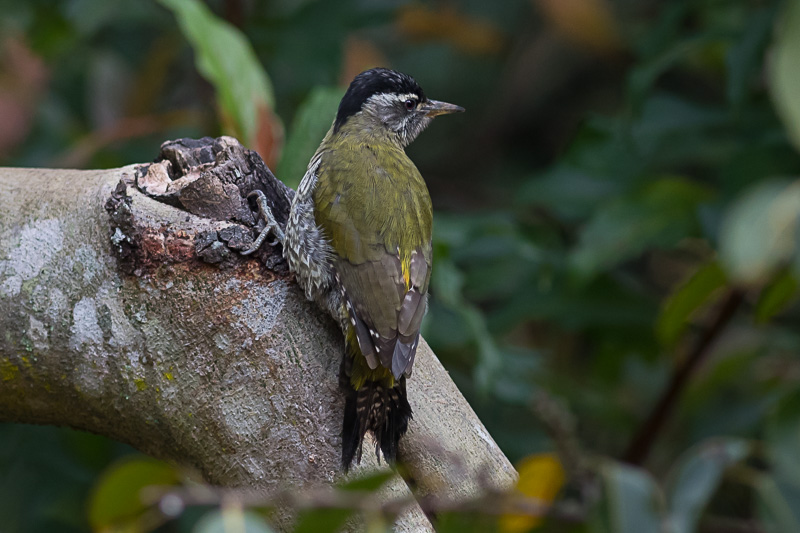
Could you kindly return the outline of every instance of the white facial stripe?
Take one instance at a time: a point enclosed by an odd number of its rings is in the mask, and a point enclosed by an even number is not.
[[[410,99],[417,101],[419,100],[419,96],[413,93],[408,93],[410,94],[399,95],[399,99],[403,101]]]
[[[387,106],[396,104],[398,102],[404,102],[407,100],[411,99],[415,101],[419,101],[419,97],[412,93],[399,95],[394,93],[379,93],[371,96],[368,100],[370,103],[386,105]]]
[[[372,104],[383,105],[391,105],[396,101],[394,95],[387,93],[380,93],[372,96],[368,99],[368,103]]]

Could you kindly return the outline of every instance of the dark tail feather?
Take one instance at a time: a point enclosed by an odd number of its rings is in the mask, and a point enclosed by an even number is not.
[[[357,453],[360,462],[361,452],[361,445],[366,429],[366,421],[363,417],[359,417],[357,408],[358,392],[351,387],[349,383],[345,383],[343,388],[346,387],[346,396],[343,425],[342,438],[342,463],[345,470],[348,470],[351,463]],[[365,391],[367,384],[361,390]]]
[[[379,447],[387,461],[394,462],[396,458],[399,439],[407,430],[408,422],[412,417],[412,411],[407,399],[405,381],[405,377],[401,377],[392,388],[388,389],[376,381],[368,381],[357,391],[345,383],[347,393],[344,413],[342,459],[343,467],[347,470],[355,457],[357,464],[361,459],[363,439],[367,430],[371,430],[375,436]]]

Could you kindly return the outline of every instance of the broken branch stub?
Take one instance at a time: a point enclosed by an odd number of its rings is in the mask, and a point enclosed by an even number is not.
[[[174,247],[175,242],[194,247],[197,259],[229,268],[245,260],[238,255],[253,244],[253,228],[260,231],[264,221],[257,220],[247,201],[247,195],[254,190],[262,190],[279,224],[285,225],[294,193],[274,176],[255,151],[247,150],[233,137],[205,138],[200,139],[180,139],[163,143],[158,158],[153,163],[137,167],[132,180],[127,176],[116,190],[107,204],[107,209],[121,233],[111,238],[119,246],[126,272],[133,272],[160,264],[187,261],[184,246]],[[177,207],[208,221],[207,227],[193,235],[177,234],[166,227],[155,235],[143,234],[130,224],[129,211],[125,205],[124,192],[127,187],[133,187],[154,200]],[[261,246],[255,255],[266,268],[282,275],[288,275],[288,268],[282,257],[280,245]]]

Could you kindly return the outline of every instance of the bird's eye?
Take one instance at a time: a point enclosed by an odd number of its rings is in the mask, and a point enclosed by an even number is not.
[[[417,104],[416,100],[412,99],[407,99],[404,103],[405,106],[407,110],[411,111],[415,108]]]

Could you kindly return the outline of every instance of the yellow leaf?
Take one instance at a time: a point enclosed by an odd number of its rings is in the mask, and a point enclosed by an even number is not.
[[[601,53],[611,53],[619,51],[623,46],[615,18],[611,9],[605,0],[533,0],[543,14],[553,26],[572,42],[586,49]]]
[[[518,466],[518,471],[520,475],[516,490],[519,495],[536,500],[544,506],[551,504],[563,486],[565,479],[564,470],[556,454],[537,454],[525,458]],[[539,516],[531,514],[523,515],[508,514],[501,517],[500,522],[500,530],[504,533],[520,533],[528,531],[541,523],[546,512],[543,511]]]
[[[371,41],[351,35],[344,42],[343,59],[339,80],[339,84],[344,87],[347,87],[356,75],[370,68],[388,65],[389,61],[377,46]]]
[[[402,33],[415,41],[441,41],[449,43],[463,52],[471,54],[482,55],[494,54],[500,51],[504,43],[504,38],[501,32],[494,25],[487,21],[461,13],[448,3],[438,7],[432,8],[419,3],[412,3],[399,11],[396,23]]]

